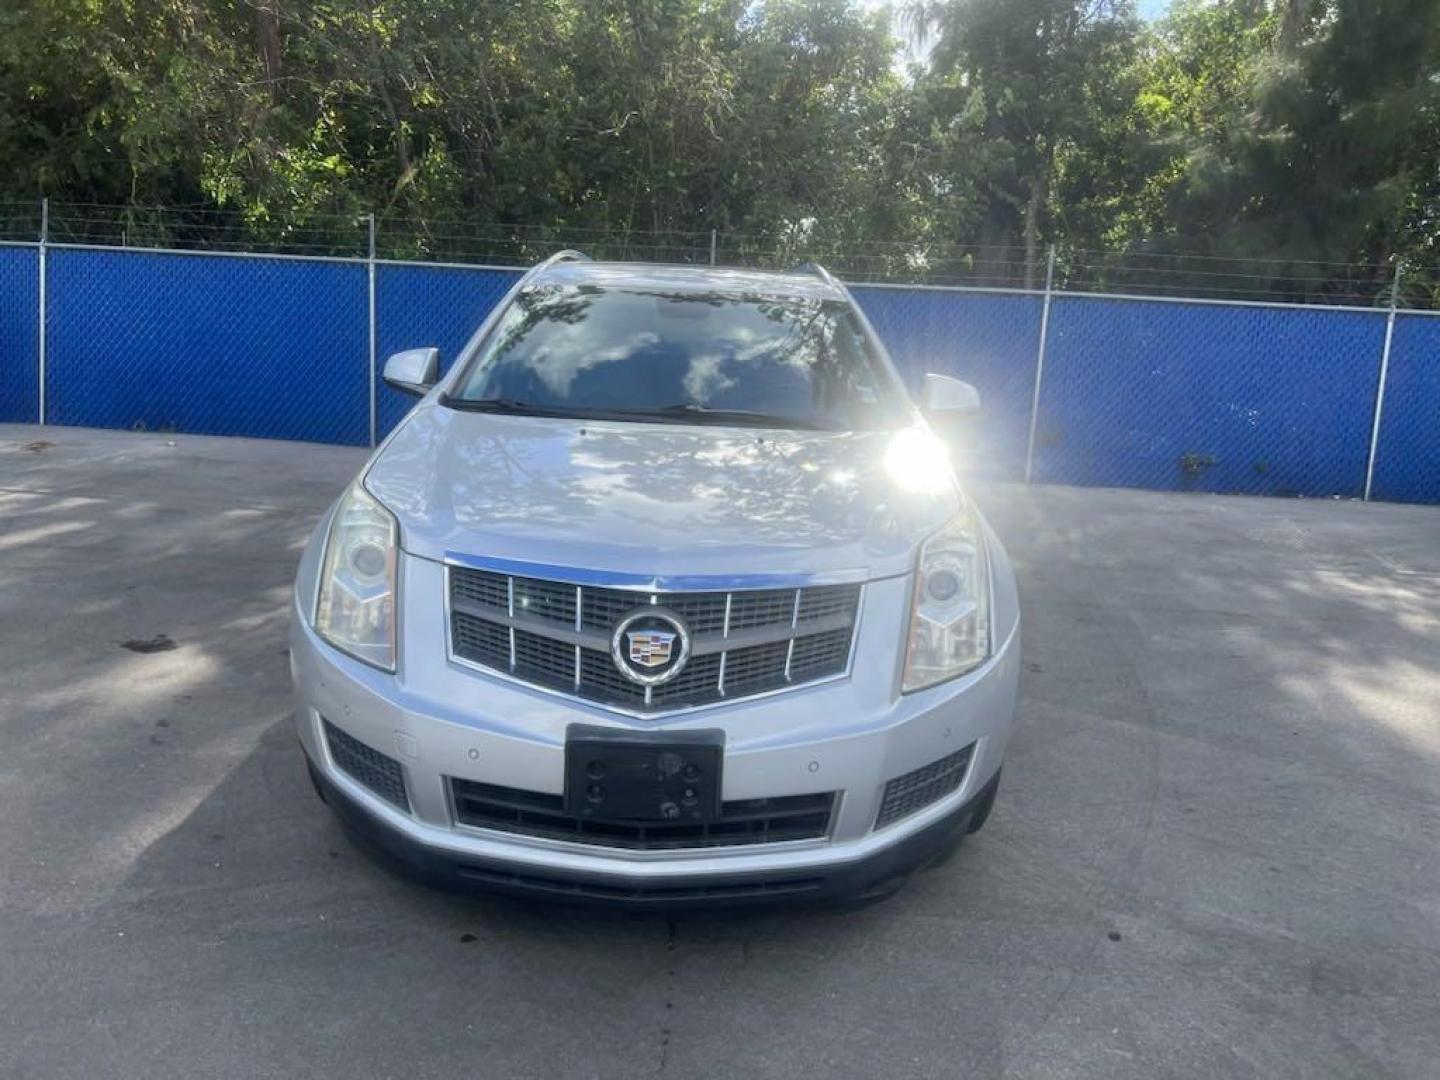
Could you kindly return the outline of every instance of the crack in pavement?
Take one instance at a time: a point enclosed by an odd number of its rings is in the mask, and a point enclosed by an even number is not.
[[[664,1001],[665,1017],[661,1030],[659,1059],[657,1074],[664,1075],[667,1069],[670,1043],[672,1035],[672,1018],[674,1008],[675,964],[675,953],[677,937],[677,923],[672,919],[667,921],[665,987]]]

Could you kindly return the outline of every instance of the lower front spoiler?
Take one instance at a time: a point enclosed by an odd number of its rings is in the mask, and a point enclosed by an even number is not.
[[[816,871],[705,875],[667,879],[661,884],[619,876],[558,871],[538,872],[499,861],[462,858],[416,842],[394,831],[327,779],[307,760],[310,776],[321,798],[330,806],[350,834],[398,864],[403,871],[426,884],[451,889],[475,889],[574,902],[658,910],[804,902],[859,900],[890,894],[915,868],[948,855],[966,833],[982,825],[998,790],[999,772],[974,796],[950,815],[865,859]]]

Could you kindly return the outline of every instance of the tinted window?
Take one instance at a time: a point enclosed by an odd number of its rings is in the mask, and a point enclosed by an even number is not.
[[[526,289],[503,314],[450,399],[458,406],[483,400],[577,416],[606,415],[685,422],[766,422],[848,430],[895,426],[906,421],[906,405],[889,376],[874,359],[847,306],[841,302],[696,292],[670,293],[553,286]]]

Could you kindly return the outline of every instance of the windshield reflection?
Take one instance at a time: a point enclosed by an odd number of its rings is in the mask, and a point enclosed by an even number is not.
[[[505,311],[450,398],[451,404],[487,403],[580,416],[609,414],[662,418],[668,411],[671,422],[705,422],[707,413],[755,414],[786,425],[844,430],[891,428],[907,422],[904,402],[896,386],[874,356],[846,304],[838,301],[801,297],[771,297],[711,291],[664,292],[553,285],[528,288]]]

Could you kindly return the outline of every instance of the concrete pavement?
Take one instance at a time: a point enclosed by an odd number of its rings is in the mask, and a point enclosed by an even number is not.
[[[0,435],[0,1077],[640,1077],[1440,1076],[1440,508],[1090,490],[995,488],[980,494],[1022,577],[1026,662],[1019,722],[994,818],[947,865],[918,876],[894,899],[853,912],[671,920],[560,909],[425,891],[357,853],[310,791],[291,729],[285,634],[289,580],[304,535],[365,457],[362,451],[311,445],[9,426]]]

